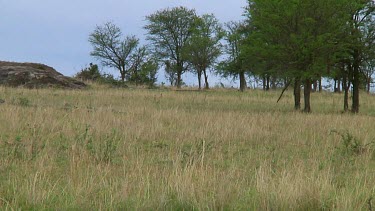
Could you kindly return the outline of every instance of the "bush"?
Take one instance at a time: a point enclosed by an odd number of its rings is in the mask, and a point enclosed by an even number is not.
[[[102,84],[105,84],[110,85],[114,87],[121,87],[126,88],[128,87],[125,82],[118,80],[116,80],[112,74],[108,74],[106,73],[102,75],[101,76],[97,81]]]
[[[123,82],[116,79],[114,77],[112,74],[103,73],[103,75],[99,70],[99,69],[98,65],[90,63],[89,67],[87,67],[83,69],[78,73],[75,76],[75,78],[86,81],[94,81],[103,84],[107,84],[116,87],[127,87],[127,85]]]
[[[129,82],[132,82],[138,85],[148,85],[152,87],[156,83],[157,79],[157,75],[158,65],[156,62],[152,61],[146,61],[148,62],[143,63],[139,69],[134,69],[134,67],[131,71],[132,74],[128,77]]]
[[[87,67],[83,69],[78,73],[77,73],[75,77],[81,80],[87,81],[88,80],[95,81],[101,78],[102,76],[99,70],[98,65],[90,63],[89,67]]]

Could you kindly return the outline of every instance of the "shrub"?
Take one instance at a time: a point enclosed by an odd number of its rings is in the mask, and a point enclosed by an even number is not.
[[[78,73],[77,73],[75,77],[81,80],[85,80],[86,81],[88,80],[95,81],[101,78],[102,76],[99,70],[98,65],[90,63],[89,67],[87,67],[83,69]]]
[[[110,85],[114,87],[119,87],[126,88],[128,87],[126,83],[127,82],[119,81],[121,80],[116,80],[112,74],[108,74],[106,73],[102,75],[101,76],[98,80],[99,83],[104,84]]]

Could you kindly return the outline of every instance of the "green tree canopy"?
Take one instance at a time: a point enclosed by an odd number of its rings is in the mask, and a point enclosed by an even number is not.
[[[177,67],[170,69],[176,71],[177,79],[177,87],[181,87],[181,76],[188,68],[186,59],[183,53],[192,34],[196,15],[195,10],[191,10],[184,7],[175,7],[161,10],[146,17],[148,24],[144,27],[148,32],[147,39],[152,43],[154,53],[157,57],[165,62],[169,61],[169,64],[173,64]]]
[[[226,42],[225,49],[226,55],[226,59],[219,63],[217,73],[224,77],[231,77],[240,79],[240,90],[243,91],[246,87],[245,73],[248,69],[245,68],[242,56],[241,57],[241,52],[243,48],[244,41],[248,32],[247,27],[244,22],[240,21],[231,21],[225,24],[225,35],[224,37]]]
[[[259,61],[252,65],[261,69],[265,67],[271,68],[286,76],[293,77],[295,81],[302,81],[304,85],[304,98],[305,106],[304,111],[310,112],[310,100],[311,84],[313,80],[322,75],[326,74],[326,68],[329,58],[337,51],[338,35],[340,31],[347,21],[343,1],[333,0],[292,0],[288,1],[272,0],[249,0],[248,15],[248,21],[251,25],[253,30],[250,34],[247,43],[246,56],[250,57],[249,61]],[[299,98],[298,92],[296,92],[295,98]],[[295,88],[300,89],[298,84]]]
[[[201,77],[204,73],[205,83],[205,88],[208,89],[209,88],[208,79],[207,69],[211,67],[216,63],[217,59],[221,54],[221,50],[222,46],[220,42],[223,36],[223,31],[216,17],[212,14],[206,14],[196,18],[192,35],[189,39],[186,47],[183,52],[188,62],[192,67],[198,78],[199,89],[201,89]]]

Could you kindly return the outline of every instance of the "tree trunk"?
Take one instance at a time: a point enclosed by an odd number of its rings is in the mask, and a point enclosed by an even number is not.
[[[205,84],[205,89],[209,89],[208,76],[206,70],[202,71],[204,72]]]
[[[311,112],[310,98],[311,90],[311,86],[312,84],[310,79],[306,79],[305,81],[304,88],[304,112],[309,113]]]
[[[316,92],[318,89],[318,82],[319,81],[315,80],[313,82],[313,87],[312,92]]]
[[[122,68],[120,68],[120,73],[121,81],[124,82],[125,80],[125,70],[122,70]]]
[[[359,70],[355,70],[358,68],[354,68],[353,77],[353,89],[352,106],[352,112],[354,113],[358,113],[359,111]]]
[[[349,102],[348,104],[349,98],[349,89],[350,85],[348,83],[348,79],[347,75],[344,74],[342,82],[342,85],[344,93],[344,112],[347,112],[349,109]]]
[[[181,84],[182,80],[183,66],[183,65],[182,61],[177,61],[176,63],[177,67],[176,65],[177,71],[177,78],[176,85],[178,89],[181,88],[182,82]]]
[[[247,84],[246,86],[245,72],[241,71],[239,74],[240,82],[240,90],[241,92],[245,91]]]
[[[177,73],[177,79],[176,84],[177,88],[181,88],[181,73],[179,70]]]
[[[353,73],[353,89],[352,106],[352,110],[350,110],[354,113],[358,113],[359,111],[359,95],[360,77],[360,72],[359,68],[360,64],[359,52],[356,50],[354,54]]]
[[[199,90],[201,90],[201,80],[202,72],[198,72],[198,80]]]
[[[334,79],[334,93],[337,93],[337,81],[338,80]]]
[[[295,78],[294,89],[294,97],[295,107],[294,105],[295,110],[299,110],[301,107],[300,99],[301,97],[301,83],[299,78]]]
[[[266,90],[268,91],[270,88],[270,76],[267,76],[266,79]]]
[[[370,74],[367,78],[367,93],[369,94],[370,93],[371,85],[371,79],[372,81],[371,76]]]

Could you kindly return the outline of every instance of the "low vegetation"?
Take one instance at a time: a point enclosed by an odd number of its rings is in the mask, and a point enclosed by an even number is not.
[[[375,115],[375,97],[364,94],[359,115],[338,112],[342,106],[341,94],[325,93],[312,93],[314,115],[293,111],[293,93],[287,91],[280,103],[276,104],[279,92],[251,90],[240,92],[232,90],[213,90],[201,92],[186,91],[182,92],[165,89],[144,90],[140,89],[104,89],[95,84],[91,89],[74,91],[50,89],[35,90],[0,88],[1,98],[6,101],[0,107],[0,209],[11,210],[75,209],[80,210],[138,210],[202,210],[207,209],[250,210],[366,210],[374,207],[375,185],[375,154],[374,149],[375,133],[373,126]]]

